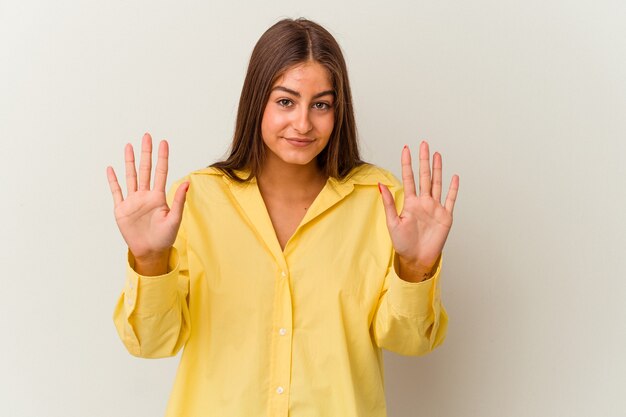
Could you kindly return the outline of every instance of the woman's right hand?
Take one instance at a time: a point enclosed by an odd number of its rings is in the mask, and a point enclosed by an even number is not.
[[[130,250],[137,261],[147,264],[154,263],[167,258],[170,249],[175,241],[181,221],[187,191],[189,187],[189,182],[185,182],[179,186],[175,194],[171,209],[167,205],[165,189],[168,169],[168,143],[164,140],[160,142],[156,167],[154,177],[154,187],[150,190],[150,183],[152,164],[152,138],[147,132],[142,139],[141,157],[139,168],[139,182],[137,182],[134,152],[131,144],[127,144],[125,148],[125,158],[127,194],[125,199],[112,166],[107,167],[107,176],[113,197],[115,218],[119,229]]]

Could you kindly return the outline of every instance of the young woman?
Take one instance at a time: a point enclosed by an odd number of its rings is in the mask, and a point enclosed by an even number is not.
[[[125,199],[112,167],[107,168],[117,224],[128,246],[127,283],[114,312],[114,321],[122,341],[132,355],[149,358],[172,356],[185,346],[167,412],[167,417],[246,416],[386,416],[381,347],[405,355],[423,355],[443,342],[448,320],[440,298],[439,274],[442,250],[452,223],[452,214],[459,181],[454,175],[443,205],[441,155],[434,153],[431,171],[428,144],[422,141],[419,148],[419,192],[414,180],[409,147],[402,149],[402,184],[386,170],[361,161],[358,150],[351,95],[344,58],[334,38],[321,26],[305,19],[280,21],[263,34],[253,51],[241,95],[231,153],[227,159],[190,174],[175,183],[166,197],[168,143],[160,141],[153,185],[150,189],[152,144],[149,133],[143,136],[138,182],[132,145],[125,148],[127,194]]]

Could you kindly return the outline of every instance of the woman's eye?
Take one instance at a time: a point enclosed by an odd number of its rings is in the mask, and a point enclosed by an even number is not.
[[[327,103],[319,102],[321,103],[315,103],[314,106],[317,110],[326,110],[330,108],[330,105]]]
[[[287,99],[281,99],[277,101],[278,104],[283,107],[288,107],[292,104],[291,100]]]

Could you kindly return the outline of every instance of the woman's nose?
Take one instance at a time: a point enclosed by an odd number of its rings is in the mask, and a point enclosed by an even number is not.
[[[296,131],[301,134],[305,134],[309,132],[312,128],[312,123],[311,123],[309,110],[307,107],[303,107],[298,110],[294,116],[293,125]]]

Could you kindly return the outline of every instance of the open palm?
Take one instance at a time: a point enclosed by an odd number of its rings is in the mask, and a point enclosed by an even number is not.
[[[429,271],[436,262],[442,251],[451,227],[453,210],[459,187],[459,176],[453,175],[444,205],[441,204],[442,182],[442,159],[439,153],[433,154],[433,168],[431,173],[428,142],[423,141],[420,146],[419,157],[419,195],[417,195],[409,148],[405,146],[402,152],[402,177],[404,192],[404,200],[402,212],[398,215],[393,197],[387,187],[381,184],[381,192],[385,209],[387,224],[393,246],[402,263],[406,265],[411,265],[413,270]]]
[[[171,210],[167,205],[165,188],[167,178],[169,149],[166,141],[161,141],[159,148],[154,180],[154,188],[150,190],[150,183],[152,164],[152,141],[150,136],[147,132],[143,138],[138,182],[132,145],[128,144],[125,149],[125,156],[127,191],[127,195],[125,199],[115,173],[112,167],[107,167],[107,175],[114,202],[114,211],[117,224],[131,252],[137,259],[141,258],[146,259],[162,257],[174,243],[181,221],[188,183],[181,185],[176,192]]]

